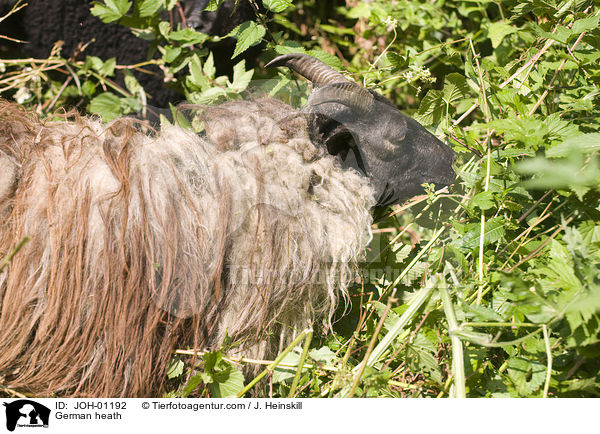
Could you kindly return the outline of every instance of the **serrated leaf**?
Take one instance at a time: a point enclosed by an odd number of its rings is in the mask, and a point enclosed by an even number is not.
[[[83,94],[89,98],[91,98],[94,94],[96,90],[96,84],[90,80],[86,80],[81,86],[81,90]]]
[[[210,87],[210,82],[208,78],[204,74],[204,73],[201,61],[198,55],[194,53],[188,66],[189,66],[190,75],[188,77],[192,84],[203,90],[204,90]]]
[[[161,21],[158,26],[159,31],[162,36],[166,39],[168,40],[171,29],[171,26],[169,22],[165,21]]]
[[[201,105],[214,103],[222,97],[227,96],[227,91],[219,87],[212,87],[200,93],[197,92],[189,95],[190,102]]]
[[[204,10],[209,12],[213,12],[217,10],[224,1],[225,0],[210,0]]]
[[[294,378],[301,355],[302,348],[298,346],[291,351],[281,360],[280,365],[276,366],[273,372],[273,381],[277,383],[281,383],[288,382]],[[286,366],[280,366],[282,365],[288,365]]]
[[[189,45],[200,44],[204,42],[208,39],[208,35],[202,33],[190,28],[187,28],[173,32],[168,35],[168,39],[179,42],[184,45]]]
[[[174,358],[171,362],[167,370],[167,377],[170,379],[176,378],[182,375],[183,374],[184,366],[185,366],[184,362],[176,358]]]
[[[417,334],[412,343],[407,346],[407,351],[410,355],[411,351],[413,358],[412,364],[416,366],[420,372],[424,371],[429,374],[429,378],[439,384],[443,383],[442,378],[442,374],[437,360],[435,356],[437,350],[434,345],[421,334]]]
[[[239,392],[243,391],[244,385],[244,377],[241,371],[240,371],[231,364],[228,363],[226,368],[213,375],[213,379],[214,381],[209,384],[209,389],[211,393],[211,397],[218,398],[235,398]],[[221,365],[223,365],[227,362],[222,362]]]
[[[546,156],[552,158],[561,157],[565,157],[574,151],[588,153],[600,150],[600,133],[587,133],[589,134],[584,134],[568,139],[546,151]]]
[[[492,208],[495,204],[493,198],[493,193],[490,191],[485,191],[477,194],[470,200],[469,205],[474,208],[478,208],[482,210],[486,210]]]
[[[505,37],[510,34],[518,31],[517,28],[504,21],[500,21],[492,23],[488,26],[488,35],[490,38],[493,48],[497,48]]]
[[[292,6],[293,4],[291,0],[263,0],[263,5],[269,10],[276,13],[280,13],[284,11],[288,8]]]
[[[505,219],[502,217],[495,217],[485,222],[484,233],[484,246],[498,241],[505,234]],[[469,229],[458,242],[462,247],[469,249],[474,249],[480,246],[481,226],[479,223],[469,224]]]
[[[214,65],[214,63],[213,52],[211,51],[209,55],[206,59],[203,66],[203,72],[205,76],[209,77],[213,77],[216,73],[216,69]],[[235,72],[235,66],[234,68],[234,74]]]
[[[585,32],[598,28],[599,24],[600,18],[599,16],[591,16],[584,18],[580,19],[574,22],[571,29],[574,35],[578,35]]]
[[[399,319],[399,315],[397,313],[390,309],[384,321],[384,327],[387,331],[393,328],[393,327]],[[377,301],[373,301],[372,304],[376,311],[379,317],[382,317],[384,313],[387,306],[382,303]]]
[[[240,92],[246,89],[252,78],[254,73],[253,69],[246,71],[245,68],[245,60],[242,60],[234,66],[233,71],[233,81],[230,83],[229,88],[236,92]]]
[[[109,92],[105,92],[92,99],[88,107],[88,112],[100,115],[105,122],[109,122],[120,115],[120,98]]]
[[[138,16],[142,18],[153,16],[163,5],[163,0],[136,0],[135,7]]]
[[[125,0],[104,0],[103,4],[99,2],[94,2],[90,12],[95,16],[99,18],[104,22],[107,23],[116,21],[123,17],[128,11],[132,5],[131,1]]]
[[[114,71],[116,64],[116,59],[117,58],[113,57],[104,62],[103,63],[99,70],[99,73],[103,76],[107,77],[108,76],[112,76],[114,75]]]
[[[204,373],[200,373],[191,377],[187,382],[181,394],[182,397],[188,397],[191,392],[198,387],[201,383],[206,383],[207,378],[205,374]]]
[[[241,24],[234,29],[227,35],[236,38],[237,40],[233,55],[230,57],[233,59],[245,51],[250,47],[259,44],[266,33],[265,27],[252,21],[248,21]]]
[[[341,61],[335,56],[320,49],[313,49],[306,52],[306,53],[320,60],[325,63],[332,68],[340,70],[343,69],[343,65]]]
[[[472,318],[476,321],[504,321],[504,318],[492,309],[484,306],[479,306],[475,304],[470,305],[465,303],[462,307],[464,312],[468,314],[468,317]]]
[[[410,253],[413,249],[412,245],[408,245],[400,244],[401,247],[394,250],[395,258],[396,263],[401,263],[408,257]]]
[[[467,96],[470,89],[468,85],[465,77],[460,74],[456,73],[452,73],[446,76],[442,95],[443,99],[446,103],[451,104],[456,101]]]
[[[424,125],[433,125],[439,123],[444,113],[445,104],[443,100],[441,91],[435,90],[429,90],[428,92],[422,100],[417,113],[417,120]]]
[[[182,48],[169,45],[168,45],[164,47],[163,58],[166,64],[167,63],[171,63],[177,59],[181,53],[182,52]]]
[[[308,355],[315,361],[323,364],[330,365],[337,359],[335,353],[325,346],[318,349],[314,349],[309,351]]]
[[[535,30],[537,34],[545,38],[554,40],[561,43],[566,44],[573,35],[573,31],[566,27],[558,25],[553,33],[545,31],[540,27],[536,27]]]
[[[134,95],[136,95],[141,92],[143,88],[139,83],[135,77],[130,71],[126,70],[124,79],[125,85],[128,91]]]
[[[393,52],[387,52],[386,56],[388,60],[395,70],[401,69],[405,67],[407,63],[407,59]]]

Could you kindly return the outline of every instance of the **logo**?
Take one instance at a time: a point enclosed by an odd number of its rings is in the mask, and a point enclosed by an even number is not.
[[[34,401],[26,399],[22,399],[7,403],[2,403],[6,408],[6,426],[9,431],[14,431],[16,427],[48,427],[50,415],[50,409]]]

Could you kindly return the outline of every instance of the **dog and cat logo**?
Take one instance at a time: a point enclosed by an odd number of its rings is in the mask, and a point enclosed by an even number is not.
[[[25,427],[29,428],[38,427],[48,427],[51,410],[43,405],[31,400],[25,399],[21,399],[8,403],[4,403],[6,414],[6,427],[10,432],[14,431],[16,427]]]

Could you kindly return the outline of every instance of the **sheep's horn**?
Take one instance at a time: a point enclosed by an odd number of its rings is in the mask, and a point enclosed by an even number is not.
[[[289,68],[308,79],[317,86],[321,86],[332,83],[349,81],[341,74],[321,61],[311,56],[301,53],[291,53],[279,56],[274,59],[266,65],[267,68],[272,67],[284,66]]]
[[[302,53],[291,53],[277,57],[267,64],[266,67],[273,67],[284,66],[289,68],[308,79],[317,86],[321,88],[312,96],[309,102],[310,105],[315,105],[327,102],[338,102],[344,104],[362,111],[366,111],[370,109],[374,102],[373,96],[364,88],[346,79],[343,75],[316,58]]]
[[[329,84],[316,90],[309,98],[308,105],[313,106],[329,102],[337,102],[351,107],[363,113],[369,112],[373,106],[374,102],[373,96],[364,88],[354,83],[348,81]]]

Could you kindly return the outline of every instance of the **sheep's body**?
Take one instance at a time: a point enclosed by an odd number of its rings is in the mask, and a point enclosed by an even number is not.
[[[266,355],[300,329],[321,320],[327,320],[351,276],[350,270],[368,241],[373,193],[366,179],[351,170],[342,170],[335,160],[310,142],[306,121],[294,109],[273,99],[223,104],[203,112],[206,133],[203,137],[174,126],[155,134],[142,133],[132,120],[119,120],[107,126],[87,118],[72,117],[66,122],[41,122],[14,105],[0,101],[0,257],[4,257],[26,236],[31,238],[0,276],[0,373],[4,385],[38,395],[117,396],[146,396],[160,393],[169,360],[175,347],[216,348],[227,334],[258,358]]]

